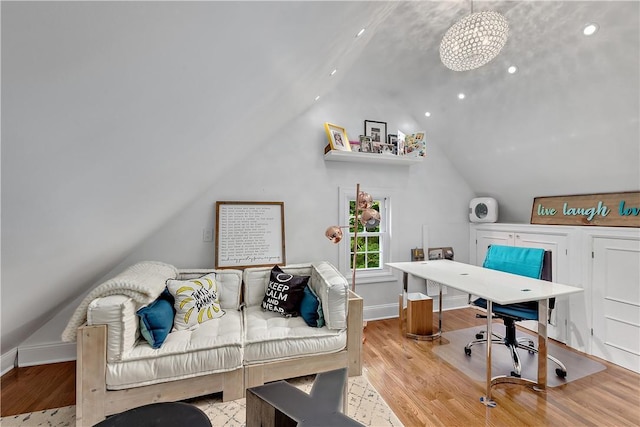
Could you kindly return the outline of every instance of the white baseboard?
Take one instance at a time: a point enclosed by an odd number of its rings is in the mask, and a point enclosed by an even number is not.
[[[398,303],[387,304],[368,306],[363,307],[363,318],[367,321],[379,320],[398,317]],[[454,295],[443,297],[443,311],[447,310],[463,308],[468,306],[468,297],[465,295]],[[437,296],[434,300],[434,311],[438,310]]]
[[[18,366],[22,367],[39,365],[53,363],[72,361],[76,360],[77,356],[76,351],[76,343],[59,342],[59,343],[44,344],[18,348]]]
[[[3,375],[12,370],[16,366],[17,348],[14,348],[1,355],[0,367],[1,371],[0,375]]]

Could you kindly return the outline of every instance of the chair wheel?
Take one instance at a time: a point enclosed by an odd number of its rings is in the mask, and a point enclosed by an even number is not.
[[[564,379],[566,376],[567,375],[567,371],[557,367],[555,371],[557,376]]]
[[[483,333],[477,333],[475,336],[476,339],[483,339],[484,335]]]
[[[469,356],[471,355],[471,348],[467,347],[465,347],[464,350],[466,355]]]
[[[528,350],[528,353],[531,355],[535,354],[535,351],[531,350]]]
[[[511,376],[514,377],[520,378],[521,376],[521,375],[516,373],[515,371],[511,371]]]
[[[534,347],[534,342],[530,340],[528,344],[529,344],[530,347]]]

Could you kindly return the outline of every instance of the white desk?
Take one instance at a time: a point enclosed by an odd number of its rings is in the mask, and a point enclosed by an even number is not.
[[[441,331],[442,317],[442,285],[487,299],[487,338],[492,336],[492,304],[497,303],[503,305],[529,301],[538,301],[538,375],[537,382],[519,378],[502,376],[491,378],[491,339],[487,340],[486,349],[487,353],[486,376],[486,395],[480,399],[485,405],[493,407],[495,403],[491,398],[491,386],[498,383],[534,383],[536,390],[545,390],[547,382],[547,317],[548,299],[556,297],[581,292],[582,288],[521,276],[471,265],[448,260],[435,260],[429,261],[388,263],[385,265],[403,272],[403,294],[408,292],[408,274],[440,283],[438,335]]]

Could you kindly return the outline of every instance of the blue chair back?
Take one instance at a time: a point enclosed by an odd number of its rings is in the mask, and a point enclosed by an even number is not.
[[[496,245],[491,245],[488,249],[483,265],[483,267],[496,270],[533,278],[540,279],[542,275],[545,253],[545,249]]]

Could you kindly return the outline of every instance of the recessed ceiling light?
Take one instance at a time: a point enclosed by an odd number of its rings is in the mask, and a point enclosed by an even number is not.
[[[357,38],[361,36],[365,31],[365,28],[362,28],[356,35],[355,37]]]
[[[507,71],[509,72],[507,73],[513,74],[517,72],[518,71],[518,67],[513,65],[509,67],[508,67]]]
[[[463,93],[459,93],[458,95],[458,99],[462,100],[463,99],[465,98],[465,94]]]
[[[431,113],[429,112],[425,112],[425,116],[428,117],[432,116],[431,115]]]
[[[317,101],[321,98],[320,97],[319,95],[315,97],[315,101]]]
[[[584,27],[583,32],[584,35],[589,36],[594,34],[598,31],[599,27],[598,24],[594,23],[590,23]]]
[[[330,74],[330,76],[333,76],[335,73],[336,75],[337,69],[334,69]]]

